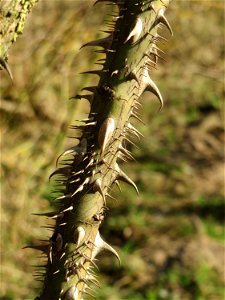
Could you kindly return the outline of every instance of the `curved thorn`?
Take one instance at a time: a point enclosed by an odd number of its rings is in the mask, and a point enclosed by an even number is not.
[[[115,184],[116,184],[120,192],[122,192],[121,187],[118,180],[115,180]]]
[[[102,182],[100,178],[99,178],[95,180],[93,187],[94,192],[99,192],[101,195],[103,199],[104,203],[105,204],[106,204],[105,197],[105,196],[102,189]]]
[[[139,194],[139,192],[137,187],[135,183],[119,168],[118,164],[116,164],[115,169],[117,172],[117,178],[115,179],[126,182],[127,183],[132,186],[135,190],[138,196]]]
[[[85,236],[85,231],[83,227],[82,226],[78,226],[75,231],[74,234],[75,244],[76,242],[77,248],[81,245],[81,243],[83,240]]]
[[[142,32],[143,24],[142,25],[142,20],[139,18],[137,18],[133,29],[132,30],[129,34],[127,38],[124,43],[125,43],[131,39],[132,39],[132,44],[138,41],[139,38]]]
[[[121,263],[121,261],[119,255],[115,249],[104,241],[101,237],[98,230],[94,243],[94,249],[92,253],[92,259],[96,257],[95,256],[103,250],[107,250],[114,254],[117,258],[119,262],[120,265]]]
[[[158,13],[158,21],[164,25],[170,32],[173,37],[173,32],[171,27],[168,21],[164,15],[164,9],[160,9]]]
[[[140,137],[144,137],[144,135],[139,131],[130,123],[127,124],[129,125],[127,125],[129,129],[136,133],[136,134],[142,136]]]
[[[106,146],[109,142],[112,136],[115,129],[115,122],[114,118],[110,117],[108,118],[106,118],[104,122],[102,124],[99,131],[98,137],[98,141],[101,151],[102,155],[104,153]]]
[[[96,90],[97,86],[88,86],[90,87],[86,87],[82,88],[82,92],[84,90],[94,93]]]
[[[146,86],[145,91],[149,91],[153,93],[159,100],[161,105],[160,110],[162,109],[164,104],[163,99],[159,90],[157,86],[154,82],[150,77],[148,73],[148,69],[146,68],[145,67],[143,74],[143,82],[145,82]]]
[[[151,92],[159,99],[160,103],[160,111],[163,108],[164,104],[164,102],[160,92],[158,88],[152,79],[149,76],[149,81],[147,87],[146,86],[146,91],[150,91]]]
[[[73,96],[69,98],[69,100],[78,99],[79,100],[84,99],[88,100],[88,101],[91,105],[93,97],[93,95],[91,94],[86,94],[82,95],[80,94],[75,95],[77,96]]]
[[[105,38],[100,39],[89,42],[81,46],[80,49],[81,49],[88,46],[99,46],[105,49],[109,48],[112,40],[112,36],[111,35]]]
[[[131,152],[126,149],[120,144],[118,148],[120,152],[124,155],[129,159],[134,160],[134,158],[131,153]]]

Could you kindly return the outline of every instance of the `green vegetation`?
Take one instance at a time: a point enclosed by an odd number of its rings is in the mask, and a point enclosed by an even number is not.
[[[96,289],[97,299],[118,300],[224,300],[224,193],[224,166],[222,112],[223,83],[223,1],[184,1],[172,4],[167,16],[173,26],[174,36],[165,47],[167,62],[162,62],[154,76],[165,99],[165,108],[157,114],[158,104],[153,95],[147,93],[142,99],[143,107],[140,112],[146,125],[136,124],[145,137],[137,144],[139,148],[129,147],[137,161],[124,164],[123,168],[138,185],[140,192],[139,198],[127,185],[121,185],[122,195],[115,189],[114,196],[118,201],[110,201],[110,210],[100,231],[107,241],[116,246],[123,262],[120,267],[115,259],[106,254],[100,263],[101,290]],[[88,105],[85,101],[77,102],[66,100],[85,86],[95,84],[93,76],[78,76],[79,72],[86,71],[96,59],[95,54],[87,49],[78,52],[79,47],[89,40],[95,39],[96,33],[101,27],[106,10],[102,5],[91,9],[91,1],[50,1],[35,7],[23,34],[10,51],[10,59],[14,80],[13,86],[6,74],[1,71],[1,214],[1,277],[0,300],[34,299],[38,286],[31,275],[33,270],[31,265],[38,264],[37,253],[29,250],[21,250],[24,246],[51,234],[41,226],[46,225],[46,220],[30,215],[47,211],[51,194],[52,187],[46,183],[49,175],[54,169],[56,158],[72,142],[64,137],[69,134],[68,126],[88,113]]]

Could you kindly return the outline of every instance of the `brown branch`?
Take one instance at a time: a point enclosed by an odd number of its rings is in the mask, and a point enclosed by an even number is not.
[[[9,67],[8,62],[7,64],[8,58],[8,51],[12,44],[16,41],[18,36],[22,34],[24,29],[27,17],[33,7],[39,0],[11,0],[9,1],[3,1],[0,8],[0,69],[6,69],[6,70],[12,79],[12,74]]]

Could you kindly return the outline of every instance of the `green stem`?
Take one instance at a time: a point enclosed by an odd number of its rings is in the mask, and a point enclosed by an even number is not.
[[[58,169],[53,175],[57,175],[63,189],[62,196],[56,199],[57,212],[47,213],[46,216],[56,218],[53,237],[43,245],[31,246],[47,254],[47,260],[43,267],[44,284],[40,299],[44,300],[73,299],[83,299],[84,294],[89,292],[89,286],[96,283],[93,271],[95,267],[95,259],[99,252],[106,250],[110,251],[118,257],[117,253],[110,245],[103,241],[99,233],[99,228],[104,218],[107,198],[114,183],[124,181],[131,185],[137,190],[136,186],[132,181],[119,167],[119,160],[129,158],[130,153],[125,149],[129,134],[138,135],[138,131],[131,125],[132,119],[137,118],[136,111],[139,105],[139,98],[146,91],[151,91],[159,98],[161,105],[163,101],[158,88],[149,76],[156,64],[159,55],[157,44],[162,38],[157,33],[159,26],[164,25],[171,31],[170,27],[164,16],[164,12],[169,4],[169,0],[156,0],[152,1],[134,0],[108,1],[117,5],[119,9],[118,16],[115,20],[115,25],[110,30],[108,38],[88,43],[84,46],[100,46],[106,55],[101,72],[97,71],[100,77],[98,86],[85,88],[93,94],[86,96],[90,101],[91,107],[88,119],[82,121],[83,125],[75,127],[83,132],[79,145],[64,152],[70,158],[63,167]]]

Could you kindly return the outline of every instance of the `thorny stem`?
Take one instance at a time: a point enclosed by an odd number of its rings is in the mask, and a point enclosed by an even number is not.
[[[138,117],[136,111],[139,105],[139,98],[145,91],[149,91],[157,96],[162,107],[163,100],[158,88],[149,75],[156,66],[158,58],[158,43],[163,39],[157,32],[162,24],[172,33],[171,27],[163,14],[169,4],[169,0],[113,0],[109,1],[101,0],[96,2],[108,2],[118,7],[118,15],[113,14],[109,30],[109,37],[88,43],[83,46],[100,46],[102,50],[98,50],[106,55],[101,71],[89,71],[100,76],[98,86],[84,88],[92,94],[78,95],[78,99],[83,97],[89,100],[91,105],[89,117],[82,121],[83,125],[74,127],[82,131],[79,145],[66,150],[63,155],[67,155],[71,158],[66,161],[65,165],[54,172],[62,186],[62,195],[55,200],[56,211],[45,215],[56,219],[53,236],[43,245],[37,245],[32,247],[46,254],[46,261],[39,275],[44,279],[43,290],[37,299],[46,300],[56,300],[83,299],[85,293],[89,293],[90,284],[97,283],[92,270],[96,267],[95,258],[101,250],[109,250],[119,258],[118,254],[110,245],[103,241],[99,233],[99,228],[104,218],[108,196],[113,184],[123,180],[137,189],[133,181],[119,168],[119,159],[130,158],[130,153],[126,150],[127,134],[139,135],[138,131],[131,125],[132,119]]]

